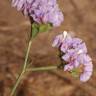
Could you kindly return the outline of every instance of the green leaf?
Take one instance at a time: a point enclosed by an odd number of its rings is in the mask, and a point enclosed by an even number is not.
[[[52,27],[52,25],[48,23],[49,24],[41,24],[39,27],[39,32],[44,32],[49,31]]]
[[[36,37],[39,32],[39,25],[35,23],[33,23],[32,26],[32,38]]]

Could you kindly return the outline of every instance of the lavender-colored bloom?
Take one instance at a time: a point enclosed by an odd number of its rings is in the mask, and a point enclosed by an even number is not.
[[[89,80],[90,76],[91,77],[93,70],[93,65],[91,59],[88,55],[84,53],[85,54],[76,54],[78,55],[74,54],[67,53],[62,57],[64,61],[68,62],[68,64],[64,66],[64,71],[72,71],[75,67],[75,69],[79,67],[81,64],[83,67],[83,71],[82,69],[83,73],[81,74],[80,75],[80,81],[85,82],[88,80]]]
[[[87,54],[83,53],[85,54],[80,54],[77,59],[82,65],[83,63],[85,67],[89,62],[93,62],[92,61],[91,57]]]
[[[72,37],[68,34],[67,33],[65,30],[64,33],[57,36],[54,41],[53,44],[55,46],[59,48],[64,54],[62,57],[63,60],[67,63],[64,67],[64,71],[71,71],[77,68],[77,69],[81,66],[83,66],[82,74],[80,74],[80,81],[85,82],[91,77],[93,70],[93,66],[91,57],[87,54],[87,49],[86,45],[82,40],[78,38]]]
[[[80,76],[80,81],[85,82],[89,80],[92,74],[93,70],[93,66],[92,62],[87,62],[89,63],[84,66],[84,71]]]
[[[89,80],[92,74],[92,71],[87,72],[89,71],[85,72],[82,74],[81,73],[80,80],[80,81],[85,82]]]
[[[68,50],[73,49],[78,52],[82,51],[82,53],[87,53],[87,50],[86,45],[81,39],[72,37],[65,31],[64,30],[63,34],[61,34],[55,37],[55,38],[52,45],[54,47],[60,47],[60,50],[64,53],[66,53]]]
[[[56,36],[53,41],[52,46],[55,47],[60,47],[61,43],[62,45],[63,38],[64,38],[62,34],[61,34],[57,36]]]
[[[82,43],[82,40],[79,38],[73,38],[72,40],[72,44],[73,48],[75,48]]]
[[[75,47],[77,51],[82,50],[82,53],[87,53],[87,48],[85,43],[82,43],[80,44],[76,47]]]
[[[17,10],[22,11],[24,15],[26,15],[32,17],[35,22],[40,23],[50,23],[54,26],[59,26],[60,25],[64,18],[62,13],[59,8],[57,2],[57,0],[12,0],[12,6],[17,8]]]
[[[84,70],[82,74],[80,76],[80,80],[84,82],[86,82],[88,79],[89,81],[89,79],[91,76],[93,71],[93,67],[92,60],[90,56],[86,54],[80,54],[79,58],[78,59],[79,62],[84,65],[84,69],[82,70]]]
[[[68,65],[68,67],[71,66],[72,68],[76,68],[79,67],[80,64],[79,61],[77,59],[79,55],[74,49],[68,50],[69,51],[62,56],[62,58],[65,62],[67,62],[67,65],[64,65],[67,66]],[[67,69],[69,70],[69,68],[66,67],[66,68],[64,67],[64,70]],[[71,70],[70,71],[71,71]]]
[[[66,31],[64,31],[63,34],[61,34],[57,36],[54,38],[52,46],[55,47],[59,48],[63,43],[64,41],[66,44],[67,40],[69,43],[71,41],[71,37],[68,35]]]
[[[74,66],[72,64],[68,64],[64,66],[64,71],[69,71],[73,70]]]
[[[71,36],[67,34],[67,35],[63,42],[62,43],[61,48],[60,48],[62,52],[66,53],[65,52],[70,48],[71,48],[72,42],[72,37]]]
[[[62,56],[62,60],[63,59],[67,62],[70,60],[72,60],[76,58],[78,54],[76,52],[74,49],[70,49],[72,50],[67,50],[67,52]]]
[[[73,38],[75,37],[71,38],[73,37],[67,38],[69,37],[68,35],[62,44],[61,49],[61,51],[65,53],[67,50],[73,49],[78,52],[79,52],[81,49],[83,53],[87,53],[87,49],[85,43],[83,43],[81,39],[77,38]]]

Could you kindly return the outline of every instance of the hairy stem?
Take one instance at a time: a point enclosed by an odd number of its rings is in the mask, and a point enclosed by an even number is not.
[[[28,58],[31,46],[32,42],[32,39],[30,39],[28,44],[27,51],[25,57],[24,64],[21,72],[17,79],[15,84],[13,88],[12,89],[10,96],[14,96],[14,95],[19,84],[26,70],[27,65],[28,61]]]
[[[58,69],[58,66],[47,66],[43,67],[31,68],[26,69],[26,72],[30,72],[31,70],[31,72],[36,71],[47,71],[54,70]]]

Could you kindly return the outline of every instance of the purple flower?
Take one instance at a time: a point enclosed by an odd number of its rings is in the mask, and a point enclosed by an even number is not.
[[[87,49],[85,43],[83,43],[81,39],[72,37],[68,38],[69,37],[68,35],[62,44],[61,47],[61,51],[65,53],[67,53],[65,52],[71,49],[73,49],[78,52],[82,51],[84,54],[84,52],[87,53]]]
[[[63,51],[63,54],[62,59],[67,63],[64,67],[64,71],[71,71],[75,69],[77,69],[81,66],[83,66],[82,71],[82,73],[80,73],[80,81],[85,82],[91,77],[93,70],[93,66],[91,57],[87,54],[87,49],[86,45],[81,39],[74,37],[70,36],[65,30],[63,33],[63,34],[58,35],[53,42],[53,46],[59,48],[62,53]]]
[[[93,66],[92,61],[90,57],[88,55],[84,54],[83,58],[81,58],[81,61],[84,66],[84,69],[82,70],[84,70],[82,74],[80,76],[80,81],[85,82],[89,80],[92,74],[93,70]],[[82,56],[81,55],[81,57],[82,57]]]
[[[64,53],[70,48],[71,48],[72,43],[72,39],[74,39],[69,35],[67,33],[67,35],[63,42],[62,43],[61,48],[60,48],[63,53],[64,51]]]
[[[52,46],[55,47],[59,48],[63,43],[64,41],[66,44],[67,40],[69,43],[71,41],[71,37],[68,35],[66,31],[64,31],[63,34],[61,34],[57,36],[54,38]]]
[[[73,48],[78,46],[78,45],[82,43],[82,40],[79,38],[74,38],[72,39],[73,45],[72,43]]]
[[[62,13],[59,8],[57,2],[57,0],[12,0],[12,6],[17,8],[17,10],[22,11],[24,15],[30,16],[35,22],[40,23],[50,23],[54,26],[58,26],[62,23],[60,22],[63,22],[64,18]]]
[[[82,52],[83,53],[87,53],[87,48],[85,43],[83,41],[80,45],[79,43],[77,47],[75,47],[78,52],[79,52],[80,49]]]
[[[73,37],[65,31],[64,30],[63,34],[61,34],[55,37],[55,38],[52,45],[54,47],[60,47],[60,50],[65,53],[66,53],[66,51],[70,50],[68,49],[73,49],[78,51],[78,53],[81,49],[83,53],[84,52],[87,53],[87,49],[85,43],[83,43],[83,41],[81,39]]]
[[[64,70],[67,69],[65,70],[69,69],[68,70],[70,69],[65,66],[69,66],[67,67],[71,66],[72,68],[70,71],[74,68],[80,67],[79,66],[80,64],[78,60],[77,59],[79,55],[75,50],[71,49],[72,50],[68,50],[68,52],[63,55],[62,58],[66,63],[67,61],[67,65],[65,65]],[[65,69],[65,67],[66,67],[66,68]]]
[[[75,69],[80,67],[82,65],[83,66],[82,73],[81,75],[80,73],[80,81],[85,82],[88,80],[89,80],[90,76],[91,77],[93,70],[93,65],[90,57],[86,54],[76,54],[78,55],[74,54],[69,54],[67,53],[62,57],[64,61],[68,62],[69,63],[64,66],[64,71],[70,71],[74,70],[75,67]]]
[[[80,81],[85,82],[89,80],[92,74],[92,71],[87,72],[89,71],[85,72],[82,74],[81,73],[80,80]]]

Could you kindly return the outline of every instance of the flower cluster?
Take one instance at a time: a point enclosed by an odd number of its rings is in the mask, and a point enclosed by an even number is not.
[[[38,23],[42,23],[47,24],[45,23],[50,23],[54,26],[58,26],[62,23],[60,22],[63,22],[63,15],[58,6],[57,1],[58,0],[12,0],[12,6],[17,8],[17,10],[22,11],[24,15],[26,15],[32,18],[33,20],[34,21]]]
[[[64,33],[57,36],[56,37],[53,42],[53,47],[55,47],[59,48],[62,53],[63,51],[62,59],[67,63],[64,67],[64,71],[67,71],[72,72],[72,70],[73,70],[80,67],[81,65],[82,67],[81,71],[82,70],[80,73],[80,81],[85,82],[91,77],[93,69],[93,66],[92,61],[90,57],[87,52],[86,44],[80,39],[75,37],[73,37],[65,31],[64,32]]]

